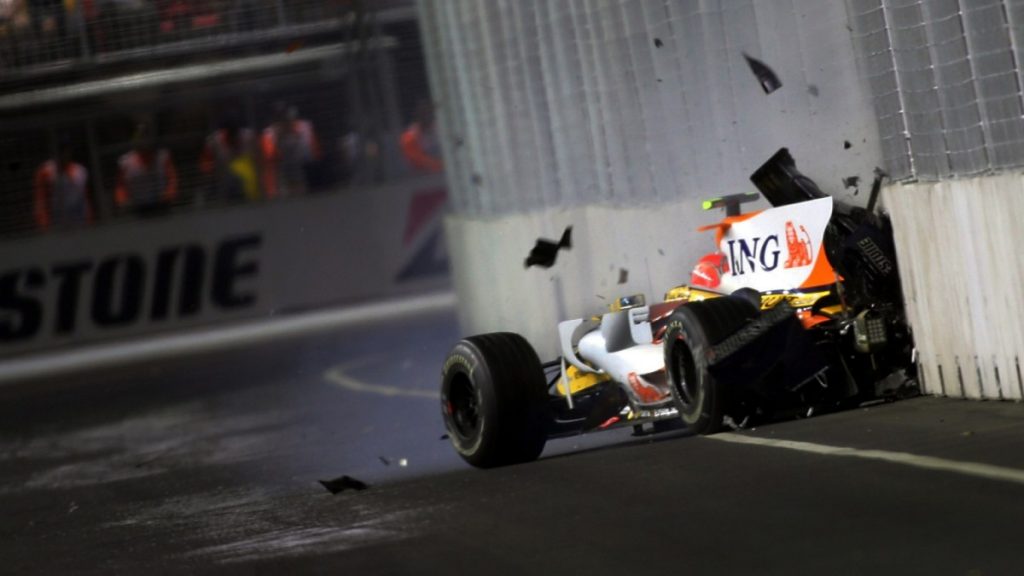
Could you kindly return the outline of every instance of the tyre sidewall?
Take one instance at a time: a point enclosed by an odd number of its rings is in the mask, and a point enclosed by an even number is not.
[[[665,336],[665,365],[672,383],[671,391],[674,402],[681,418],[685,425],[699,433],[703,433],[711,426],[717,425],[713,420],[722,416],[717,412],[717,390],[707,369],[706,351],[708,347],[707,340],[697,321],[681,308],[671,317]],[[674,356],[677,346],[683,346],[688,348],[694,363],[694,376],[697,380],[696,395],[692,403],[685,403],[676,387],[676,379],[680,377]]]
[[[494,428],[497,424],[497,405],[499,400],[496,396],[490,369],[481,352],[471,342],[463,341],[455,346],[447,358],[442,370],[441,404],[442,416],[452,444],[460,455],[472,463],[480,463],[481,455],[488,453],[495,441]],[[466,376],[471,383],[476,399],[481,423],[475,435],[466,438],[460,434],[452,421],[448,406],[452,383],[460,375]]]

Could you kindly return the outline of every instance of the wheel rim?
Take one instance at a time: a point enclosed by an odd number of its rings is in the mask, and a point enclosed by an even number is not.
[[[452,380],[448,397],[447,412],[454,431],[461,438],[467,440],[474,438],[479,433],[481,421],[476,388],[470,379],[464,374],[458,374]]]
[[[684,407],[689,407],[695,404],[700,392],[693,357],[685,341],[680,337],[673,348],[672,355],[673,378],[672,386]]]

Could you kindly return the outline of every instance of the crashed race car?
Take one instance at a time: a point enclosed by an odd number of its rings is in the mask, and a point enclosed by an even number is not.
[[[877,173],[866,209],[834,201],[798,170],[787,150],[783,148],[750,177],[771,208],[742,214],[741,204],[758,199],[758,194],[738,194],[704,202],[704,209],[724,208],[727,216],[719,222],[699,230],[716,234],[717,251],[698,260],[689,283],[669,289],[663,302],[648,305],[642,295],[619,298],[607,313],[559,323],[560,357],[544,364],[524,337],[510,332],[468,336],[455,345],[442,367],[441,412],[454,448],[466,462],[483,469],[538,459],[548,439],[625,426],[639,434],[682,426],[699,435],[774,419],[805,415],[916,392],[913,344],[904,313],[890,222],[875,210],[883,174]]]

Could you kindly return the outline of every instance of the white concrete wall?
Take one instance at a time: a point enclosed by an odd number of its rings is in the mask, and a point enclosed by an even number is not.
[[[700,209],[694,201],[677,201],[655,208],[615,208],[603,206],[580,207],[483,219],[453,216],[446,219],[446,230],[460,318],[465,333],[512,331],[527,335],[543,358],[549,359],[557,355],[556,324],[558,320],[599,313],[617,297],[641,292],[651,301],[659,301],[668,288],[687,281],[698,251],[713,251],[713,232],[700,236],[695,230],[702,221]],[[572,225],[574,249],[560,253],[555,267],[524,269],[524,261],[538,236],[556,240],[567,225]],[[621,269],[627,270],[627,282],[619,284]]]
[[[922,372],[926,393],[958,397],[1020,400],[1024,395],[1020,361],[1024,354],[1024,285],[1024,226],[1020,223],[1024,208],[1024,176],[1017,173],[940,182],[894,185],[885,189],[884,200],[893,217],[901,278]]]
[[[865,198],[874,168],[882,163],[874,112],[861,74],[844,3],[813,0],[652,1],[648,0],[420,0],[433,94],[438,106],[453,206],[446,228],[464,329],[468,333],[496,330],[518,330],[536,343],[543,356],[553,356],[556,321],[599,311],[616,296],[638,291],[658,299],[669,286],[687,281],[692,263],[712,247],[712,237],[695,233],[696,226],[717,220],[722,214],[699,212],[700,199],[752,190],[748,175],[780,147],[789,147],[801,170],[832,194],[855,201]],[[575,248],[549,270],[523,269],[523,261],[538,236],[557,239],[566,224],[576,226]],[[783,88],[766,96],[743,58],[744,52],[767,63],[782,80]],[[861,195],[843,190],[843,177],[860,176]],[[619,267],[629,269],[629,282],[617,286]]]

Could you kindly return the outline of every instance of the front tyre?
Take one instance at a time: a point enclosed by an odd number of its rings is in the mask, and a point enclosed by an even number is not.
[[[453,446],[463,459],[475,467],[488,468],[532,461],[538,458],[546,444],[547,404],[546,381],[540,361],[532,347],[522,336],[512,333],[493,333],[469,337],[460,341],[448,355],[443,368],[441,394],[442,415]]]
[[[749,299],[737,297],[724,297],[711,300],[691,303],[679,307],[670,318],[664,340],[665,365],[673,400],[684,424],[695,433],[705,435],[720,431],[729,403],[729,391],[717,381],[709,371],[707,355],[711,348],[738,330],[759,312]]]

